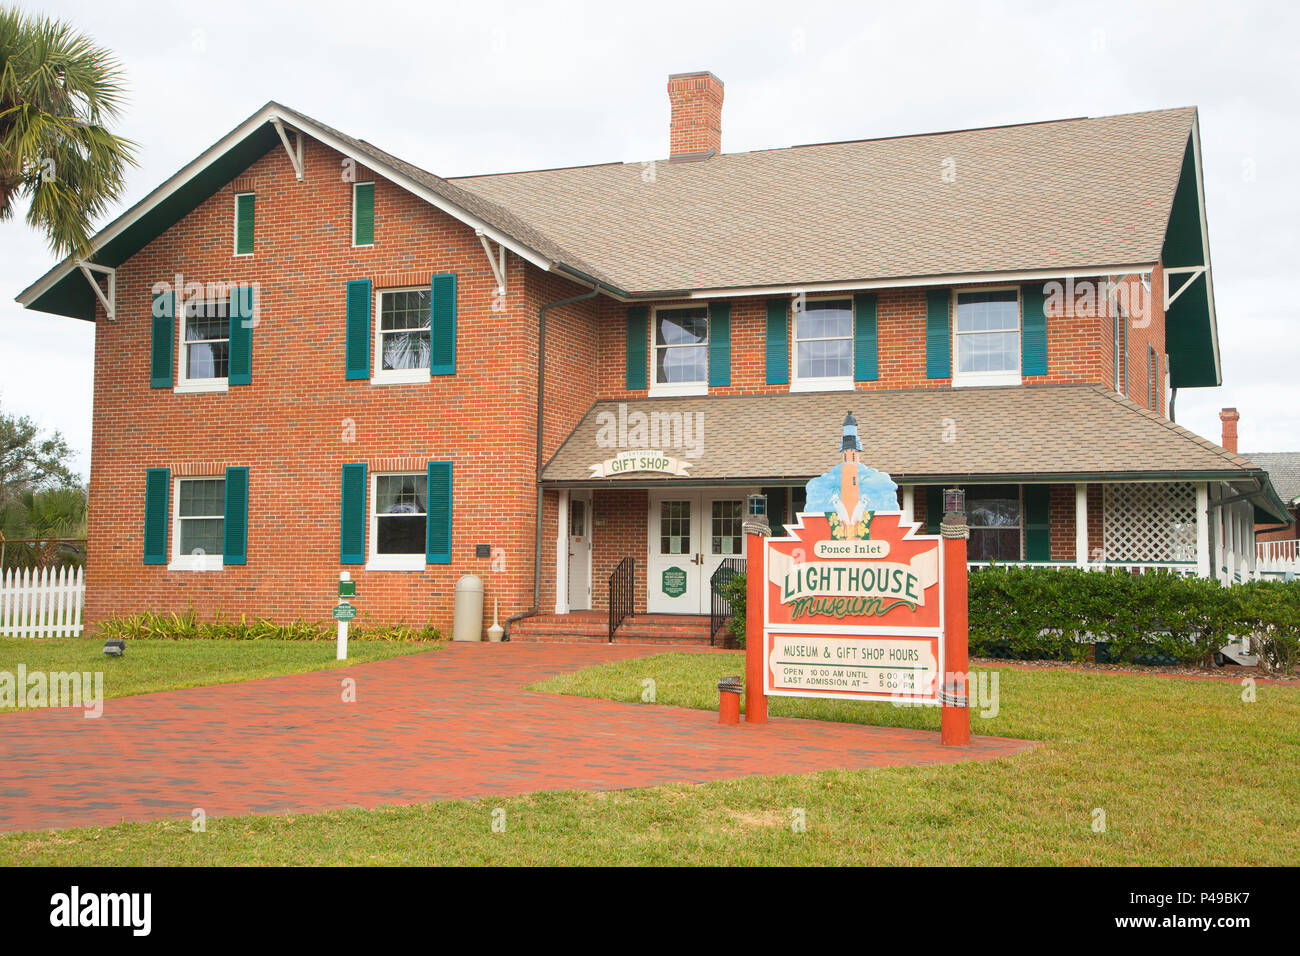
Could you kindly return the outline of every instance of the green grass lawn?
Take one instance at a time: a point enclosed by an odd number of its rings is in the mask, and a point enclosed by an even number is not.
[[[335,642],[293,641],[258,641],[130,639],[124,657],[114,659],[103,654],[103,640],[82,637],[42,639],[0,638],[0,670],[15,673],[20,662],[29,671],[104,671],[104,697],[121,697],[154,691],[240,681],[321,669],[418,652],[440,646],[433,644],[356,640],[348,645],[349,662],[335,661]],[[15,708],[0,707],[0,713]]]
[[[1300,689],[1260,686],[1254,703],[1245,703],[1236,683],[1008,667],[1000,672],[998,716],[974,720],[975,732],[1042,740],[1035,751],[996,761],[935,767],[843,771],[606,793],[569,792],[285,817],[209,818],[206,833],[192,833],[186,820],[0,836],[0,864],[910,864],[1293,864],[1300,856]],[[552,692],[640,701],[644,678],[655,679],[658,704],[716,708],[716,678],[742,672],[742,655],[666,654],[585,669],[538,686]],[[777,700],[772,713],[938,730],[937,711],[806,700]],[[505,810],[506,832],[492,832],[492,811]],[[804,810],[806,832],[791,831],[795,808]],[[1107,815],[1104,833],[1092,829],[1098,808]]]

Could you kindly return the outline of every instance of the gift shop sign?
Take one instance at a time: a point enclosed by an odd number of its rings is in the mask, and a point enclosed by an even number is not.
[[[867,512],[864,537],[851,538],[825,514],[801,514],[789,537],[767,539],[764,543],[764,600],[763,619],[764,691],[767,695],[878,700],[938,701],[944,666],[941,537],[917,534],[918,525],[903,523],[901,512]]]

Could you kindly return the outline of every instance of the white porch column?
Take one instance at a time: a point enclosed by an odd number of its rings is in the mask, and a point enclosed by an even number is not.
[[[568,612],[568,544],[569,504],[570,492],[566,489],[559,489],[558,494],[558,515],[556,545],[556,567],[555,572],[556,590],[555,613],[564,614]]]
[[[1078,567],[1085,568],[1090,561],[1087,498],[1088,485],[1084,483],[1075,483],[1075,523],[1076,529],[1075,552],[1075,560]]]
[[[1196,487],[1196,539],[1197,573],[1199,577],[1212,577],[1211,561],[1208,482],[1197,482]]]
[[[902,503],[901,508],[903,517],[902,518],[903,524],[914,522],[915,485],[905,485],[901,487],[902,493]]]

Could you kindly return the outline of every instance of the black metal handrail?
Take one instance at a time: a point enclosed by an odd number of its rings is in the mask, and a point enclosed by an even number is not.
[[[745,571],[746,563],[744,558],[725,558],[719,565],[710,578],[711,604],[710,619],[710,644],[713,645],[718,631],[732,615],[731,602],[722,594],[721,589],[732,577]]]
[[[609,579],[609,618],[608,641],[612,642],[617,629],[625,619],[634,613],[635,599],[635,560],[631,555],[621,561]]]

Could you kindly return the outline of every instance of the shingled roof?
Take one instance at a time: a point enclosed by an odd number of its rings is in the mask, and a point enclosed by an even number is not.
[[[1267,471],[1274,487],[1284,502],[1293,504],[1300,500],[1300,451],[1289,453],[1250,453],[1243,456],[1255,465]]]
[[[650,177],[645,163],[614,164],[452,179],[452,183],[507,208],[559,246],[599,268],[618,289],[636,293],[1144,264],[1158,262],[1196,110],[1181,109],[719,155],[701,162],[657,162]]]
[[[1265,472],[1243,456],[1235,455],[1102,386],[1083,384],[952,389],[876,390],[596,402],[543,470],[542,482],[557,486],[612,486],[621,484],[762,483],[807,480],[835,464],[844,411],[851,410],[859,423],[864,462],[888,473],[899,483],[1030,481],[1236,480],[1262,483],[1261,495],[1276,509],[1282,506],[1271,493]],[[603,447],[597,440],[602,413],[620,416],[620,405],[633,412],[702,415],[701,453],[692,460],[683,449],[656,448],[691,462],[687,480],[643,472],[592,480],[590,466],[624,449]]]

